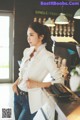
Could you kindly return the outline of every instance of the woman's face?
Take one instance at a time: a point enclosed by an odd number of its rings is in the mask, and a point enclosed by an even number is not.
[[[42,44],[42,36],[39,36],[32,28],[28,28],[27,33],[27,40],[30,46],[35,46],[36,48]]]

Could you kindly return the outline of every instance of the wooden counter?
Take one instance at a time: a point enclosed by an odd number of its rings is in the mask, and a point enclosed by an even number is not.
[[[80,98],[78,98],[74,93],[73,98],[74,99],[70,100],[65,99],[65,100],[61,98],[56,97],[48,91],[47,92],[47,93],[49,97],[49,99],[53,105],[55,102],[55,120],[80,120]]]

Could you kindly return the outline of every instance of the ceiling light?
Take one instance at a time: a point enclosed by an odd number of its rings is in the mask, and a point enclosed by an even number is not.
[[[51,18],[47,18],[49,19],[45,21],[44,25],[49,26],[47,27],[51,27],[55,26],[54,22]]]
[[[60,15],[56,18],[55,23],[56,24],[69,24],[68,20],[64,13],[60,13]]]
[[[75,13],[73,18],[76,19],[80,19],[80,7]]]

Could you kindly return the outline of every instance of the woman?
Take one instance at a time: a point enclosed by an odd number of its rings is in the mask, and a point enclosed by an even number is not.
[[[44,88],[48,87],[56,82],[64,83],[63,82],[63,77],[62,79],[61,74],[59,70],[60,69],[58,69],[54,59],[55,58],[53,53],[52,53],[47,50],[50,47],[47,47],[47,43],[50,39],[50,32],[47,26],[45,26],[37,22],[34,22],[30,25],[29,26],[27,32],[27,39],[30,46],[30,48],[26,48],[23,53],[22,63],[21,63],[19,71],[19,76],[18,78],[13,85],[13,90],[15,94],[14,97],[14,107],[15,119],[18,120],[33,120],[34,115],[35,115],[39,108],[41,108],[47,100],[47,99],[43,97],[43,93],[42,88]],[[47,82],[43,82],[43,81],[45,77],[49,72],[55,81]]]

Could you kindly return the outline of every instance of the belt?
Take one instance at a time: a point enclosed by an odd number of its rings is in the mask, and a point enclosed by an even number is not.
[[[24,96],[28,95],[28,92],[23,91],[18,88],[20,87],[17,87],[19,95],[26,95]]]

